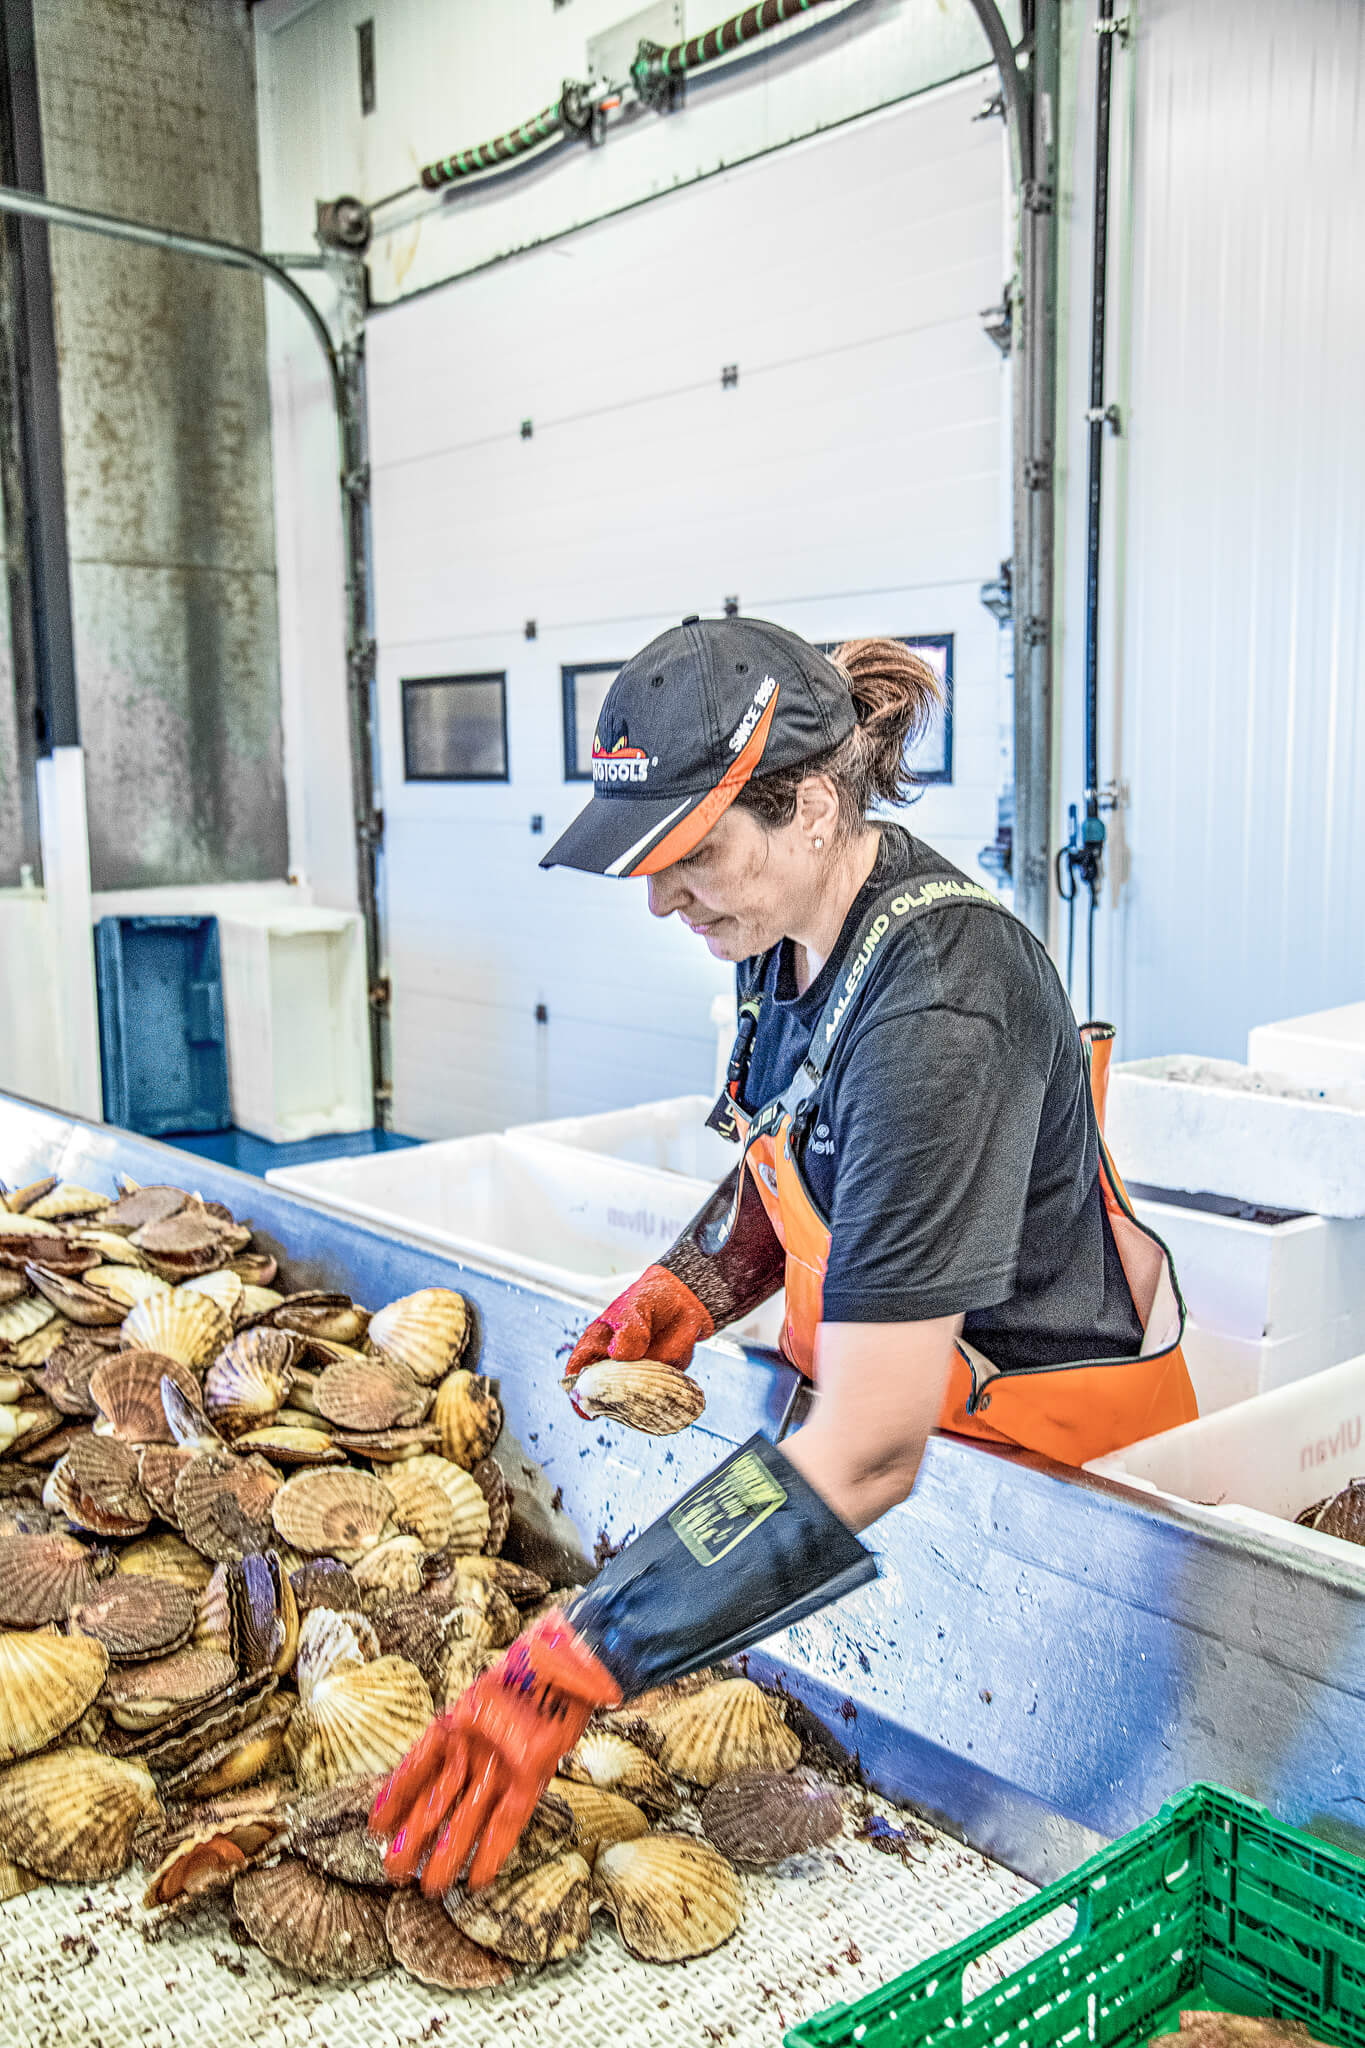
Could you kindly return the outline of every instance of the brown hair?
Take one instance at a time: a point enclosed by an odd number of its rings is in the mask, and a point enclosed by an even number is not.
[[[752,778],[734,801],[770,831],[790,823],[795,814],[800,787],[808,776],[824,772],[834,784],[839,804],[838,837],[846,839],[861,829],[873,802],[902,802],[915,782],[904,758],[908,742],[922,734],[943,694],[938,678],[927,662],[898,639],[866,638],[844,642],[830,657],[849,683],[858,722],[842,742],[796,766]]]

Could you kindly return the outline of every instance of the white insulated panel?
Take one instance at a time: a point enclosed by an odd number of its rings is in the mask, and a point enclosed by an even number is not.
[[[435,1138],[709,1089],[715,1059],[711,1004],[733,976],[681,927],[650,919],[643,885],[538,871],[537,860],[591,792],[564,780],[560,664],[623,660],[687,611],[719,612],[726,597],[822,641],[866,632],[955,633],[955,784],[926,789],[907,822],[969,869],[995,831],[997,628],[976,595],[1000,560],[1000,363],[977,318],[1000,294],[1002,131],[974,121],[980,86],[972,83],[797,147],[374,318],[369,329],[376,595],[397,1128]],[[402,781],[401,679],[506,670],[510,780],[505,786]],[[740,369],[736,389],[720,385],[727,363]]]

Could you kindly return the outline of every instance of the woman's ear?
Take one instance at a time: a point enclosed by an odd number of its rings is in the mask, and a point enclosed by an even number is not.
[[[826,849],[833,844],[839,817],[838,797],[832,780],[823,773],[807,776],[800,786],[796,814],[796,821],[804,837],[813,842],[818,838]]]

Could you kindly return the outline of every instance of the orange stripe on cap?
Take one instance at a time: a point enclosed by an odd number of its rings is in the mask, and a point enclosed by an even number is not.
[[[628,872],[631,877],[655,875],[692,852],[734,800],[753,774],[762,756],[775,711],[780,686],[776,686],[766,708],[748,741],[717,784],[687,816]]]

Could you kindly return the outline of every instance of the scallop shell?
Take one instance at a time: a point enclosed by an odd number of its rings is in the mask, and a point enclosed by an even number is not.
[[[68,1246],[88,1249],[94,1256],[89,1262],[91,1267],[98,1265],[121,1265],[144,1270],[145,1264],[141,1254],[127,1238],[115,1232],[88,1225],[84,1225],[70,1232],[66,1241]]]
[[[271,1512],[275,1528],[286,1543],[305,1553],[333,1556],[350,1564],[377,1546],[392,1517],[395,1501],[385,1485],[372,1475],[348,1468],[305,1470],[286,1481],[275,1496]]]
[[[487,1378],[461,1368],[447,1374],[438,1386],[433,1407],[433,1418],[441,1430],[445,1457],[467,1471],[489,1456],[501,1432],[503,1421],[502,1405]]]
[[[355,1563],[354,1574],[357,1584],[364,1589],[407,1595],[414,1594],[421,1590],[427,1547],[414,1535],[402,1535],[386,1540]]]
[[[246,1280],[243,1295],[236,1311],[235,1319],[239,1326],[244,1326],[268,1315],[282,1301],[282,1296],[267,1285],[258,1285]]]
[[[5,1406],[0,1408],[9,1436],[9,1444],[18,1460],[48,1464],[61,1455],[75,1441],[84,1441],[88,1432],[71,1429],[67,1417],[43,1396],[27,1393],[22,1406]]]
[[[122,1325],[125,1346],[160,1351],[193,1370],[202,1369],[231,1338],[231,1324],[217,1304],[202,1295],[174,1289],[150,1296],[135,1306]]]
[[[287,1859],[264,1869],[239,1874],[233,1885],[233,1910],[252,1941],[273,1961],[317,1982],[372,1977],[387,1967],[391,1959],[385,1931],[386,1897],[325,1878],[299,1860]]]
[[[805,1853],[835,1838],[843,1827],[843,1808],[836,1793],[811,1774],[797,1771],[789,1773],[757,1773],[721,1781],[706,1793],[699,1806],[702,1826],[713,1845],[733,1862],[761,1866],[777,1863],[789,1856]]]
[[[171,1436],[178,1447],[195,1452],[227,1452],[227,1442],[206,1415],[201,1405],[202,1395],[197,1393],[193,1400],[187,1398],[175,1381],[163,1376],[161,1387],[162,1407]]]
[[[408,1974],[424,1983],[448,1991],[489,1989],[509,1981],[515,1973],[510,1963],[466,1937],[455,1926],[443,1905],[415,1891],[400,1891],[389,1898],[385,1930],[394,1958]]]
[[[65,1318],[55,1313],[45,1325],[14,1342],[12,1355],[8,1362],[12,1367],[25,1370],[42,1366],[50,1355],[70,1339],[77,1326],[68,1323]]]
[[[135,1536],[145,1529],[152,1516],[150,1506],[137,1483],[137,1457],[127,1446],[111,1438],[90,1437],[72,1446],[55,1466],[49,1480],[52,1501],[73,1524],[92,1533],[109,1536]]]
[[[728,1939],[738,1927],[744,1910],[741,1880],[724,1857],[708,1845],[686,1835],[656,1833],[601,1849],[593,1870],[593,1897],[605,1902],[614,1916],[626,1948],[643,1960],[663,1963],[679,1961],[709,1953]]]
[[[62,1182],[33,1202],[25,1212],[31,1218],[53,1222],[90,1216],[111,1206],[110,1197],[82,1187],[74,1183]]]
[[[456,1364],[468,1339],[470,1314],[464,1297],[450,1289],[426,1288],[390,1303],[371,1318],[367,1337],[372,1350],[403,1363],[423,1385],[433,1386]]]
[[[133,1575],[147,1575],[165,1579],[198,1594],[210,1581],[212,1566],[179,1536],[169,1532],[159,1532],[121,1548],[116,1561],[119,1573]]]
[[[471,1640],[496,1648],[503,1648],[510,1644],[521,1631],[522,1621],[520,1613],[508,1595],[494,1581],[457,1579],[455,1583],[458,1596],[451,1604],[452,1632]]]
[[[162,1399],[162,1377],[171,1379],[187,1399],[197,1405],[200,1398],[198,1382],[191,1371],[166,1355],[144,1350],[124,1350],[110,1354],[90,1375],[90,1392],[99,1412],[111,1426],[114,1437],[131,1444],[170,1444],[173,1440]]]
[[[204,1380],[204,1403],[207,1413],[224,1434],[231,1437],[267,1421],[282,1407],[294,1382],[293,1362],[298,1346],[286,1333],[266,1328],[245,1330],[227,1342],[209,1367]]]
[[[86,1284],[109,1296],[112,1303],[120,1305],[122,1313],[117,1319],[122,1320],[133,1308],[153,1295],[169,1291],[169,1283],[158,1275],[145,1268],[119,1261],[97,1266],[85,1275]]]
[[[492,1647],[464,1638],[456,1638],[447,1642],[441,1653],[439,1695],[443,1712],[453,1706],[483,1672],[496,1661],[498,1653]]]
[[[41,1876],[61,1881],[90,1882],[114,1877],[128,1865],[135,1829],[160,1812],[154,1781],[143,1764],[112,1758],[87,1747],[61,1749],[23,1762],[0,1774],[0,1835],[10,1856]]]
[[[249,1430],[236,1439],[236,1449],[258,1453],[279,1466],[308,1466],[333,1465],[345,1462],[345,1454],[324,1431],[309,1426],[283,1425],[277,1422]]]
[[[0,1307],[0,1341],[15,1344],[43,1329],[53,1321],[57,1313],[51,1302],[36,1294],[28,1294]]]
[[[311,1701],[315,1687],[334,1672],[356,1668],[379,1657],[380,1647],[375,1632],[369,1622],[358,1612],[348,1613],[321,1607],[308,1610],[301,1619],[296,1660],[296,1677],[300,1698],[306,1707]]]
[[[773,1700],[750,1680],[732,1679],[721,1681],[665,1706],[650,1717],[659,1746],[658,1756],[665,1769],[693,1783],[709,1787],[723,1777],[748,1772],[781,1772],[793,1769],[800,1759],[801,1742],[786,1724]]]
[[[378,1888],[389,1884],[384,1869],[384,1844],[368,1832],[369,1813],[385,1779],[377,1775],[348,1781],[342,1785],[303,1795],[290,1809],[287,1849],[307,1862],[314,1871],[346,1882]]]
[[[489,1530],[484,1547],[487,1554],[494,1556],[501,1552],[510,1528],[512,1501],[512,1492],[506,1477],[498,1463],[490,1456],[481,1460],[472,1468],[471,1475],[482,1491],[489,1509]]]
[[[434,1450],[439,1445],[440,1433],[433,1425],[424,1425],[417,1427],[370,1432],[336,1431],[333,1439],[344,1452],[387,1464],[405,1462],[416,1455]]]
[[[0,1762],[9,1762],[47,1747],[82,1717],[99,1693],[108,1669],[108,1656],[102,1644],[82,1638],[61,1637],[47,1630],[0,1633]]]
[[[391,1358],[360,1358],[329,1364],[317,1379],[312,1393],[320,1414],[343,1429],[362,1432],[381,1431],[396,1427],[414,1427],[422,1422],[431,1403],[431,1396],[406,1367]]]
[[[1312,1505],[1296,1517],[1297,1523],[1352,1543],[1365,1543],[1365,1481],[1355,1479],[1336,1494]]]
[[[251,1784],[281,1762],[292,1712],[291,1700],[270,1700],[263,1713],[243,1729],[205,1748],[176,1774],[162,1781],[167,1793],[198,1799],[224,1794]]]
[[[605,1731],[589,1730],[559,1767],[560,1775],[577,1782],[589,1784],[661,1813],[676,1812],[680,1803],[673,1781],[659,1763],[636,1745],[618,1735]]]
[[[152,1219],[133,1233],[133,1241],[149,1260],[168,1258],[173,1261],[191,1259],[207,1253],[216,1253],[220,1235],[218,1224],[196,1198],[191,1198],[172,1216]]]
[[[239,1872],[246,1870],[250,1860],[248,1852],[230,1828],[210,1826],[184,1833],[154,1870],[143,1896],[144,1909],[164,1908],[184,1899],[204,1897],[228,1889]],[[252,1841],[257,1831],[249,1828],[240,1831]]]
[[[234,1657],[234,1627],[232,1577],[239,1567],[228,1563],[219,1563],[214,1568],[208,1583],[198,1597],[194,1607],[192,1639],[195,1647]]]
[[[359,1612],[361,1605],[359,1590],[349,1569],[332,1558],[310,1559],[291,1572],[291,1583],[302,1614],[316,1608],[326,1608],[349,1612]]]
[[[144,1659],[166,1655],[188,1640],[195,1617],[195,1597],[188,1589],[163,1579],[146,1576],[117,1575],[104,1583],[92,1596],[70,1612],[70,1632],[102,1642],[112,1660]]]
[[[242,1596],[237,1609],[234,1650],[243,1669],[251,1673],[267,1667],[278,1677],[284,1675],[294,1664],[299,1639],[300,1615],[294,1593],[279,1553],[273,1549],[261,1555],[247,1555],[241,1566]]]
[[[88,1388],[93,1371],[111,1355],[100,1346],[82,1336],[68,1339],[56,1348],[43,1366],[41,1383],[48,1398],[67,1416],[92,1417],[98,1411]]]
[[[261,1251],[247,1250],[232,1258],[228,1268],[242,1279],[246,1286],[266,1290],[270,1289],[277,1275],[277,1261],[270,1255]]]
[[[705,1395],[696,1381],[674,1367],[645,1359],[634,1362],[607,1360],[587,1367],[576,1378],[564,1381],[580,1414],[592,1418],[601,1417],[653,1436],[678,1433],[696,1421],[705,1409]]]
[[[4,1857],[0,1857],[0,1903],[4,1903],[38,1887],[43,1882],[40,1878]],[[437,1908],[444,1916],[444,1908]]]
[[[95,1595],[98,1575],[92,1553],[75,1538],[59,1534],[0,1538],[0,1627],[25,1629],[65,1620],[71,1608]]]
[[[188,1542],[203,1555],[217,1562],[234,1562],[253,1551],[265,1551],[272,1543],[271,1507],[282,1488],[268,1463],[255,1456],[242,1458],[211,1452],[196,1456],[176,1480],[174,1496],[175,1515]]]
[[[572,1844],[592,1861],[602,1847],[641,1836],[649,1831],[649,1818],[640,1807],[624,1797],[572,1779],[557,1776],[551,1783],[551,1791],[568,1806],[573,1817]]]
[[[234,1324],[240,1311],[245,1291],[244,1283],[238,1274],[224,1267],[201,1275],[194,1276],[180,1283],[184,1292],[201,1294],[213,1301]]]
[[[142,1447],[138,1453],[138,1479],[140,1488],[158,1515],[168,1522],[175,1523],[174,1489],[180,1475],[194,1459],[196,1454],[193,1450],[176,1445],[155,1444]]]
[[[534,1965],[557,1961],[583,1947],[589,1936],[591,1871],[583,1856],[569,1849],[524,1874],[502,1878],[474,1893],[448,1893],[446,1907],[455,1926],[471,1940],[511,1960]]]
[[[370,1319],[368,1312],[343,1295],[315,1292],[283,1297],[271,1316],[276,1327],[291,1331],[313,1342],[348,1347],[358,1344],[364,1338]]]
[[[354,1776],[391,1772],[435,1716],[430,1691],[415,1666],[400,1657],[380,1657],[357,1667],[335,1668],[314,1684],[308,1704],[300,1708],[291,1726],[290,1739],[298,1782],[306,1790],[335,1784]]]
[[[507,1594],[515,1603],[527,1605],[542,1600],[550,1591],[549,1581],[539,1574],[500,1556],[474,1555],[457,1557],[454,1561],[451,1578],[464,1584],[479,1582],[494,1585]]]
[[[389,1469],[385,1482],[394,1500],[394,1517],[400,1528],[417,1539],[422,1550],[430,1555],[442,1549],[453,1539],[457,1524],[456,1509],[450,1493],[428,1474],[411,1472],[404,1463]]]
[[[34,1262],[25,1268],[26,1275],[37,1294],[71,1322],[84,1326],[120,1323],[126,1313],[125,1305],[97,1287],[92,1287],[76,1275],[59,1272]]]
[[[155,1220],[176,1215],[190,1199],[185,1191],[161,1185],[131,1187],[111,1206],[101,1212],[100,1228],[127,1236]]]
[[[185,1708],[199,1705],[225,1690],[238,1675],[234,1658],[214,1650],[190,1647],[153,1660],[112,1668],[107,1676],[101,1698],[117,1726],[137,1732],[154,1727]]]

